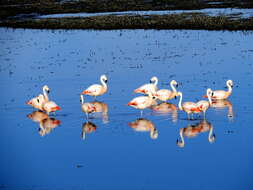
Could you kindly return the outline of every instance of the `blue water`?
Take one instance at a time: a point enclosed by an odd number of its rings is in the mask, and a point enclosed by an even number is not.
[[[1,90],[0,113],[1,126],[0,141],[0,189],[21,190],[30,189],[34,190],[45,189],[49,190],[114,189],[212,189],[235,190],[240,189],[249,190],[253,188],[252,175],[253,161],[253,150],[251,146],[253,142],[252,114],[253,50],[253,32],[238,32],[175,30],[124,30],[110,31],[76,30],[64,31],[8,29],[0,28],[0,86]],[[195,116],[195,121],[188,121],[185,113],[178,110],[173,113],[156,113],[150,109],[144,110],[143,118],[153,123],[158,135],[156,139],[151,138],[150,131],[137,132],[128,125],[141,117],[140,111],[127,106],[128,101],[137,96],[132,91],[142,84],[148,83],[150,78],[155,75],[159,78],[158,88],[169,88],[168,84],[173,78],[180,84],[178,90],[182,91],[184,96],[183,101],[193,101],[200,100],[208,87],[215,89],[224,89],[226,80],[231,78],[234,82],[233,94],[224,108],[210,108],[207,112],[207,121],[212,125],[215,138],[213,144],[208,141],[208,130],[197,133],[195,137],[189,138],[185,137],[185,146],[182,148],[177,145],[180,129],[200,124],[203,116]],[[109,88],[106,94],[97,98],[109,107],[106,121],[101,114],[91,115],[91,133],[86,133],[84,140],[82,136],[83,126],[86,122],[86,116],[80,109],[79,94],[92,83],[99,83],[100,74],[107,74]],[[45,83],[51,88],[50,97],[63,109],[46,119],[49,123],[54,120],[59,120],[60,124],[42,132],[39,122],[35,122],[26,116],[36,111],[24,103],[40,92]],[[177,107],[178,99],[169,101]],[[92,101],[92,97],[87,97],[85,101]],[[233,117],[228,117],[231,108]]]

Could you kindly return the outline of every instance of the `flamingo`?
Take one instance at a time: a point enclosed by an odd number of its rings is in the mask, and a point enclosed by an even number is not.
[[[200,113],[201,111],[201,110],[197,105],[196,103],[192,102],[184,102],[182,105],[182,92],[178,92],[178,96],[180,96],[179,104],[178,105],[179,109],[185,111],[187,113],[188,117],[189,120],[190,118],[190,114],[196,113]]]
[[[215,140],[215,135],[213,133],[213,128],[212,124],[207,121],[205,119],[198,123],[193,125],[189,125],[185,128],[181,128],[180,131],[180,139],[182,140],[177,140],[177,145],[182,148],[185,144],[184,140],[184,136],[188,137],[189,138],[197,136],[200,132],[201,133],[209,131],[208,137],[208,141],[211,143],[213,143]]]
[[[217,90],[213,91],[211,98],[215,100],[221,100],[226,99],[232,94],[233,82],[232,80],[228,80],[227,79],[226,84],[228,88],[228,91],[221,90]],[[207,97],[207,95],[203,96],[206,97]]]
[[[86,122],[83,124],[82,131],[82,135],[81,135],[83,140],[84,138],[85,140],[86,134],[87,133],[91,133],[95,131],[96,131],[97,127],[96,125],[91,122]]]
[[[140,118],[134,121],[135,122],[130,122],[129,125],[132,129],[133,128],[135,131],[140,132],[145,132],[150,131],[150,137],[153,139],[157,139],[158,137],[158,132],[153,123],[149,120],[142,118]]]
[[[177,97],[177,92],[176,88],[178,85],[176,81],[174,80],[173,79],[170,83],[170,84],[172,91],[167,89],[161,89],[157,91],[157,95],[159,100],[164,101],[166,101]]]
[[[197,107],[201,110],[202,113],[203,111],[204,117],[205,119],[205,114],[207,110],[212,104],[212,98],[211,100],[212,90],[209,88],[208,88],[206,93],[208,97],[208,101],[204,100],[199,101],[196,103]]]
[[[140,109],[141,111],[141,116],[142,114],[142,110],[151,106],[153,106],[151,105],[155,102],[153,100],[156,98],[150,90],[148,92],[148,96],[140,96],[133,99],[128,103],[128,106],[135,107],[133,108]]]
[[[82,94],[87,95],[93,96],[96,100],[96,96],[98,96],[102,95],[107,92],[107,79],[106,75],[101,75],[100,80],[102,84],[103,85],[98,84],[94,84],[90,86],[85,90],[82,93]]]
[[[148,94],[149,91],[157,91],[158,78],[155,76],[150,79],[150,83],[149,84],[145,84],[134,90],[134,93],[137,93]]]
[[[84,103],[84,98],[82,94],[80,96],[81,107],[82,111],[86,114],[88,120],[88,114],[92,113],[96,111],[96,107],[91,103]]]
[[[30,105],[35,108],[39,110],[43,111],[43,107],[42,106],[45,101],[44,97],[41,93],[39,96],[33,98],[28,101],[27,102],[26,104]]]
[[[43,111],[47,112],[47,114],[51,114],[49,113],[54,112],[61,109],[54,101],[49,101],[48,92],[49,94],[50,90],[46,84],[43,88],[44,98],[44,103],[42,103],[42,107]]]
[[[33,107],[42,111],[43,111],[43,109],[42,105],[47,101],[48,101],[47,91],[48,93],[49,91],[49,89],[47,85],[44,85],[42,89],[43,90],[43,94],[39,94],[38,96],[31,99],[32,100],[27,101],[27,104],[32,106]]]

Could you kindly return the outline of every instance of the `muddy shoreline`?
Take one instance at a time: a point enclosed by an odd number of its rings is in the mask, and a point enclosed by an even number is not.
[[[47,0],[43,1],[25,0],[18,1],[14,0],[3,0],[0,4],[0,27],[23,28],[50,29],[99,29],[103,30],[116,29],[195,29],[218,30],[253,30],[253,18],[239,18],[235,19],[225,15],[223,16],[210,16],[198,13],[186,13],[167,15],[128,15],[116,16],[112,15],[85,17],[53,18],[37,19],[32,15],[43,15],[61,13],[75,13],[84,12],[91,13],[123,11],[146,10],[192,10],[208,8],[253,8],[253,1],[248,0],[242,1],[229,1],[225,0],[221,1],[185,0],[142,0],[138,1],[130,0],[93,0],[71,1],[59,1]]]

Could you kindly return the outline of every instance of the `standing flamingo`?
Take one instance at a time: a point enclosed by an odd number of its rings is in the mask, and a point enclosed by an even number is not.
[[[155,76],[150,79],[150,83],[149,84],[145,84],[134,90],[135,94],[136,93],[148,94],[149,91],[157,91],[158,78]]]
[[[212,98],[211,100],[212,90],[209,88],[208,88],[206,93],[208,97],[208,101],[204,100],[199,101],[196,103],[198,107],[201,111],[202,113],[203,111],[204,117],[205,119],[205,114],[207,110],[212,104]]]
[[[149,90],[148,92],[148,96],[140,96],[133,99],[128,103],[128,106],[131,106],[137,109],[140,109],[141,111],[141,116],[143,111],[142,110],[151,106],[153,106],[151,105],[155,102],[153,100],[156,98],[153,93]]]
[[[96,111],[96,108],[93,104],[89,103],[84,103],[84,98],[82,94],[80,96],[81,107],[82,111],[86,114],[88,120],[88,114],[92,113]]]
[[[48,94],[50,91],[50,90],[46,84],[43,88],[44,97],[44,101],[45,101],[42,105],[43,111],[47,112],[47,114],[51,114],[49,113],[54,112],[61,109],[54,101],[50,101],[48,95]]]
[[[200,113],[201,111],[201,109],[195,104],[197,103],[191,102],[184,102],[182,105],[182,92],[178,92],[178,94],[180,97],[179,103],[178,105],[179,109],[185,111],[187,113],[188,117],[189,120],[190,118],[190,114],[196,113]]]
[[[44,97],[41,93],[40,95],[29,100],[26,104],[30,105],[35,108],[39,110],[43,111],[43,107],[42,106],[45,101]]]
[[[93,96],[96,100],[96,96],[98,96],[102,95],[107,92],[107,80],[108,82],[106,75],[101,75],[100,80],[102,84],[103,85],[98,84],[94,84],[90,86],[85,90],[82,93],[82,94],[87,95]]]
[[[170,83],[170,84],[172,91],[167,89],[161,89],[157,91],[157,95],[159,100],[164,101],[166,101],[177,97],[177,92],[176,88],[178,85],[176,81],[174,80],[173,79]]]
[[[221,90],[217,90],[213,91],[211,98],[215,100],[219,100],[226,99],[232,94],[233,82],[232,80],[227,80],[226,84],[228,88],[228,91]],[[207,95],[203,96],[206,97],[207,97]]]
[[[47,85],[44,85],[42,89],[43,89],[43,94],[39,94],[38,96],[33,98],[27,102],[27,104],[32,106],[33,107],[42,111],[43,111],[42,105],[47,101],[48,101],[47,91],[48,93],[49,91],[49,89]]]

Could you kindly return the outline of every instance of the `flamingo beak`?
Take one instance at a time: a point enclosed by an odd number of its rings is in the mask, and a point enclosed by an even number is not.
[[[26,104],[31,105],[32,105],[32,102],[31,101],[27,101]]]

